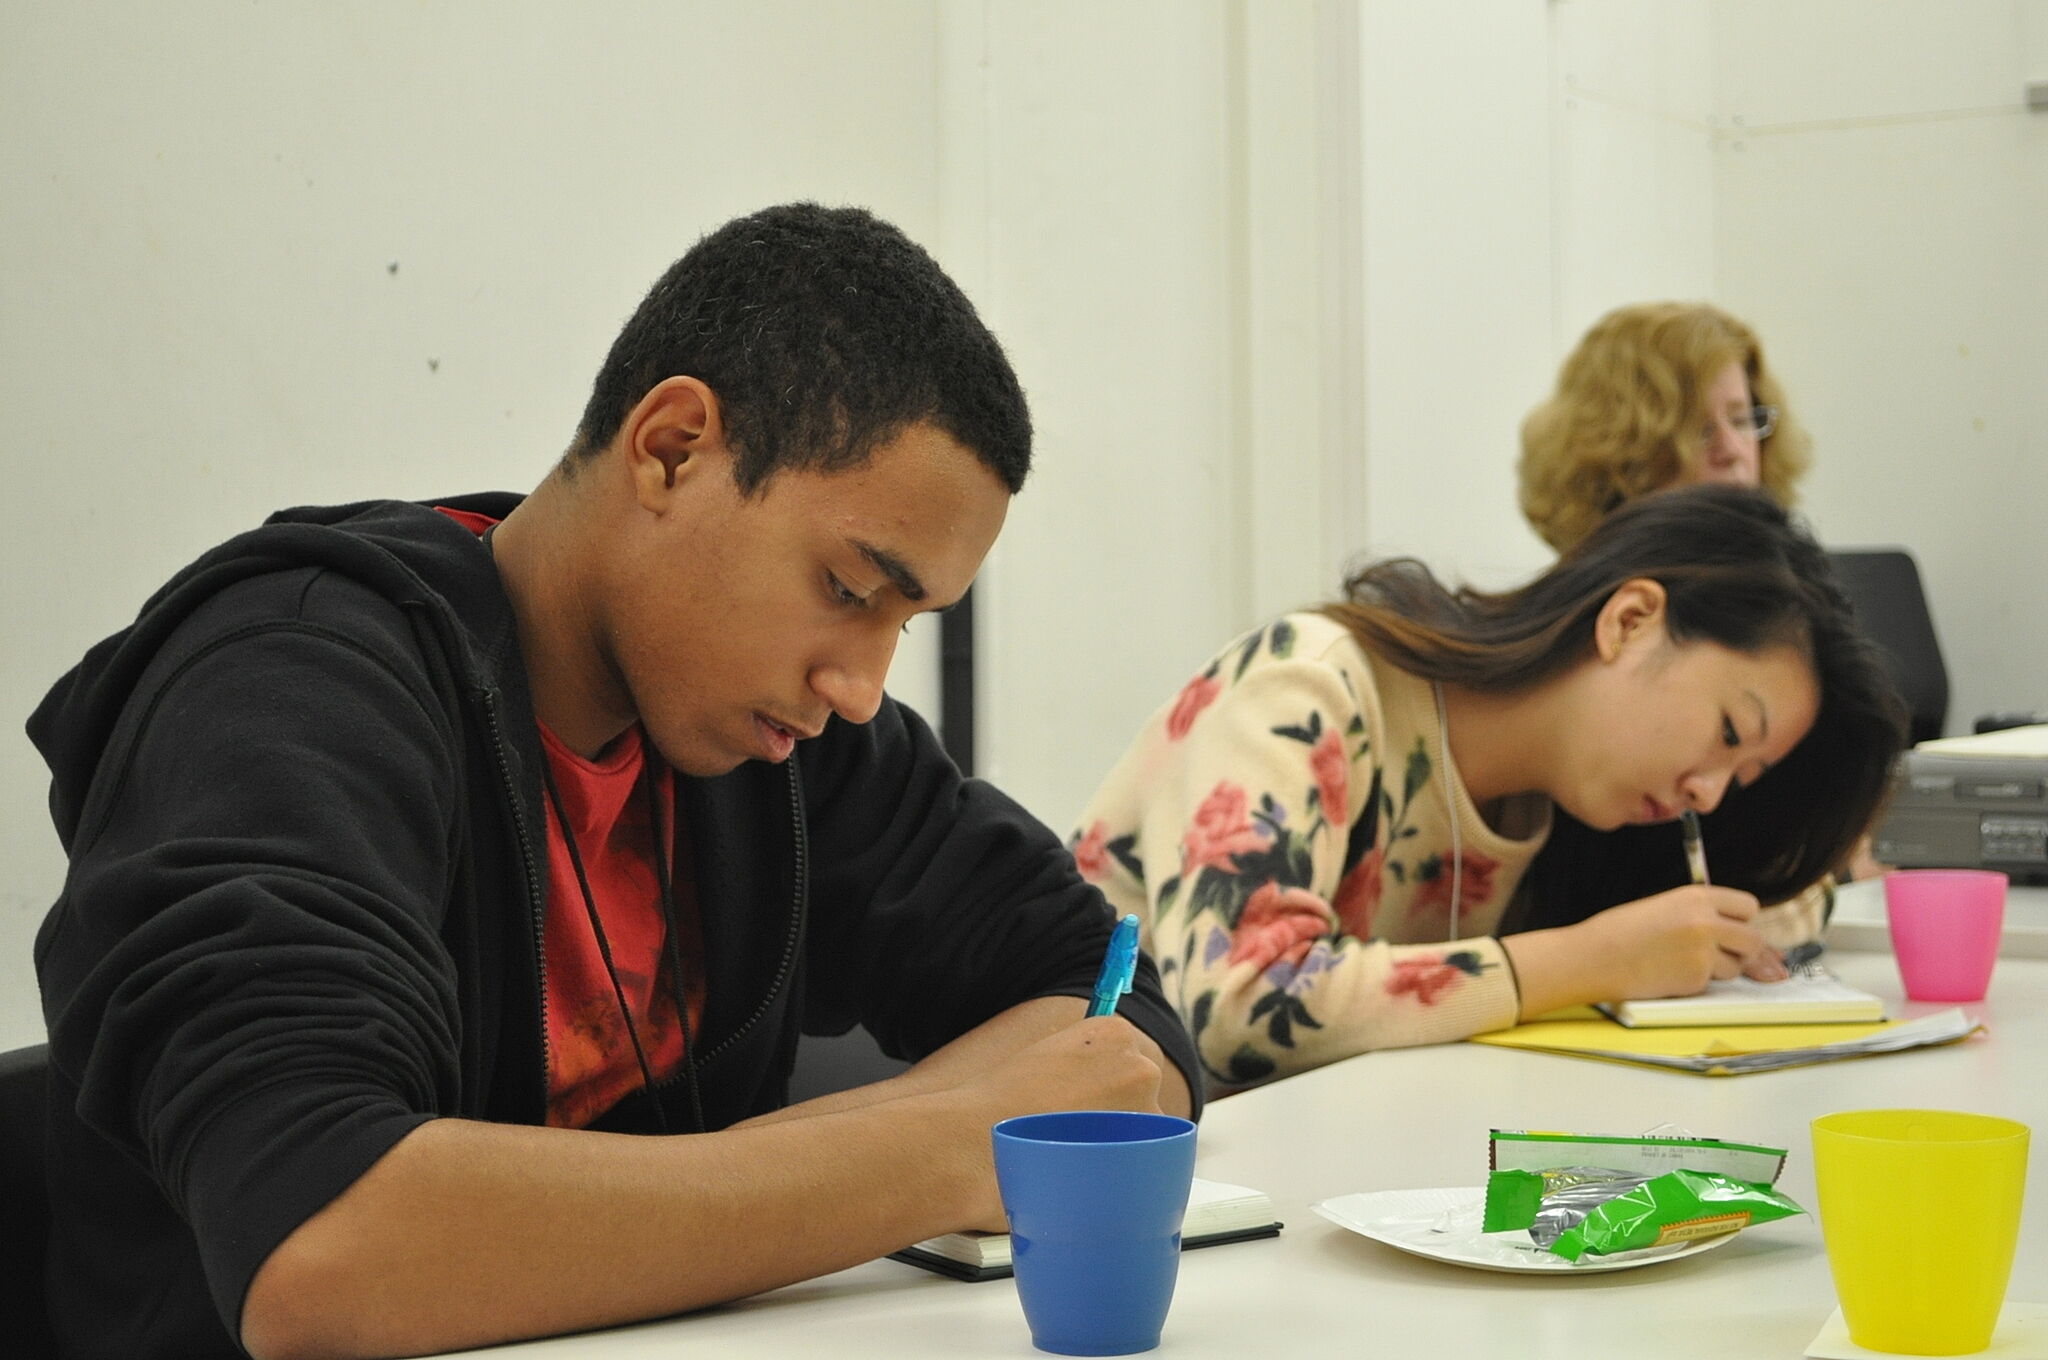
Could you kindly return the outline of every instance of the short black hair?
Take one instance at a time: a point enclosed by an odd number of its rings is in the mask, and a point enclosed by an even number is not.
[[[960,289],[927,253],[897,228],[862,209],[803,202],[772,207],[728,223],[704,236],[655,283],[614,342],[596,380],[565,463],[573,464],[610,444],[633,405],[672,375],[694,376],[715,391],[736,460],[734,474],[742,494],[752,495],[783,469],[841,470],[857,466],[910,425],[928,421],[967,448],[1015,494],[1030,468],[1031,426],[1024,394],[1002,349]]]

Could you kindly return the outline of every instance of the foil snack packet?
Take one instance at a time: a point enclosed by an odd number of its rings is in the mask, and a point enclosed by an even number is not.
[[[1529,1242],[1567,1260],[1658,1247],[1733,1231],[1805,1211],[1771,1186],[1783,1165],[1785,1150],[1680,1136],[1621,1138],[1495,1130],[1482,1228],[1485,1232],[1526,1232]]]

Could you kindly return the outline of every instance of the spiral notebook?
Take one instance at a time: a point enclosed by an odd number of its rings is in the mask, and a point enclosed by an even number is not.
[[[1692,996],[1602,1004],[1596,1008],[1623,1025],[1633,1028],[1693,1026],[1866,1023],[1885,1019],[1882,999],[1843,982],[1817,961],[1795,969],[1789,978],[1775,982],[1759,982],[1743,977],[1712,981],[1704,991]]]
[[[1182,1231],[1182,1250],[1279,1235],[1283,1225],[1275,1219],[1272,1203],[1265,1193],[1246,1187],[1196,1178],[1193,1182]],[[962,1232],[929,1239],[890,1255],[893,1259],[968,1281],[1006,1278],[1012,1275],[1011,1242],[1006,1234]]]

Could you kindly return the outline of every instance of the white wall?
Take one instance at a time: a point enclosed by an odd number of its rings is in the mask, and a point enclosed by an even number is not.
[[[1963,715],[1998,704],[2048,704],[2037,546],[2043,484],[2048,118],[2019,110],[2019,80],[2048,75],[2048,5],[2029,0],[904,0],[555,4],[101,4],[0,9],[0,653],[0,1046],[40,1032],[27,943],[62,874],[23,720],[48,683],[192,554],[283,503],[532,484],[565,443],[603,350],[648,283],[699,233],[738,212],[794,196],[867,203],[934,248],[1011,348],[1039,419],[1039,468],[984,576],[984,765],[1039,815],[1064,826],[1145,715],[1233,631],[1330,592],[1354,553],[1406,551],[1485,586],[1520,578],[1547,556],[1513,508],[1516,429],[1585,325],[1610,306],[1650,297],[1715,297],[1757,322],[1820,446],[1808,507],[1833,542],[1907,540],[1922,553]],[[930,643],[916,638],[891,687],[929,697]]]
[[[1712,86],[1706,0],[1554,0],[1448,0],[1428,6],[1389,1],[1364,5],[1364,256],[1367,521],[1354,545],[1375,555],[1414,554],[1443,574],[1492,588],[1523,580],[1552,556],[1519,515],[1513,476],[1521,418],[1551,389],[1557,366],[1588,324],[1615,305],[1657,297],[1708,297],[1713,291]]]
[[[1552,218],[1557,228],[1553,257],[1555,293],[1553,349],[1558,362],[1595,320],[1616,306],[1659,298],[1709,299],[1716,292],[1714,142],[1722,122],[1714,101],[1721,54],[1712,41],[1711,0],[1559,0],[1548,7],[1552,16],[1549,124],[1553,141]]]
[[[935,5],[904,0],[558,4],[277,4],[194,0],[174,6],[87,2],[0,8],[0,569],[0,1045],[40,1035],[28,941],[61,882],[62,861],[43,806],[47,777],[20,728],[40,694],[94,640],[120,626],[175,567],[280,505],[533,485],[566,445],[603,352],[648,285],[702,232],[743,211],[795,197],[866,203],[928,244],[939,236]]]
[[[1449,0],[1440,5],[1366,4],[1362,29],[1364,377],[1367,515],[1352,548],[1369,556],[1416,555],[1443,573],[1489,585],[1517,579],[1544,557],[1515,507],[1512,473],[1516,425],[1555,371],[1549,18],[1544,5],[1510,0]]]
[[[1743,56],[1719,63],[1723,134],[1716,160],[1717,272],[1722,300],[1756,324],[1818,444],[1807,507],[1824,539],[1840,545],[1908,545],[1920,562],[1951,680],[1950,731],[1967,731],[1974,715],[1996,709],[2048,709],[2048,580],[2042,573],[2048,506],[2048,115],[2024,109],[2023,82],[2048,78],[2048,5],[1995,0],[1929,4],[1910,0],[1722,0],[1713,7],[1717,50]]]
[[[1358,438],[1325,402],[1355,378],[1325,371],[1324,352],[1357,323],[1323,281],[1343,268],[1342,184],[1320,149],[1322,124],[1345,115],[1348,65],[1319,63],[1320,40],[1344,15],[1302,0],[1061,2],[947,7],[955,49],[946,71],[969,73],[948,112],[973,115],[973,140],[942,178],[975,184],[978,200],[947,219],[978,235],[983,294],[999,317],[1034,406],[1040,463],[984,574],[983,772],[1062,830],[1141,723],[1213,650],[1264,615],[1326,595],[1345,541]]]
[[[1512,509],[1516,427],[1587,324],[1614,305],[1655,298],[1712,298],[1755,323],[1818,447],[1802,508],[1831,545],[1907,544],[1919,556],[1952,679],[1951,731],[1991,708],[2048,709],[2048,583],[2039,570],[2048,496],[2048,115],[2024,109],[2023,82],[2048,78],[2048,1],[2034,0],[1568,0],[1448,0],[1432,5],[1369,0],[1363,6],[1367,544],[1375,552],[1412,552],[1451,574],[1489,586],[1519,578],[1548,557]]]
[[[984,771],[1053,821],[1072,815],[1089,790],[1075,751],[1115,754],[1155,698],[1221,634],[1230,556],[1158,550],[1173,535],[1220,545],[1229,531],[1226,431],[1232,420],[1227,224],[1216,209],[1227,197],[1224,5],[1173,0],[1104,5],[1087,0],[977,7],[982,20],[985,193],[976,221],[986,240],[987,290],[1031,399],[1039,443],[1033,483],[1015,505],[986,577],[982,699],[990,718]],[[1121,672],[1110,680],[1099,663],[1113,658]]]

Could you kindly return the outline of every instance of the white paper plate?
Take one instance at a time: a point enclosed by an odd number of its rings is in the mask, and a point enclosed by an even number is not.
[[[1351,1194],[1312,1204],[1313,1211],[1339,1226],[1412,1254],[1483,1270],[1524,1273],[1592,1273],[1633,1268],[1679,1259],[1719,1247],[1734,1237],[1735,1233],[1605,1256],[1585,1255],[1575,1264],[1544,1250],[1516,1245],[1508,1235],[1491,1235],[1480,1232],[1485,1191],[1482,1187],[1398,1190]]]

